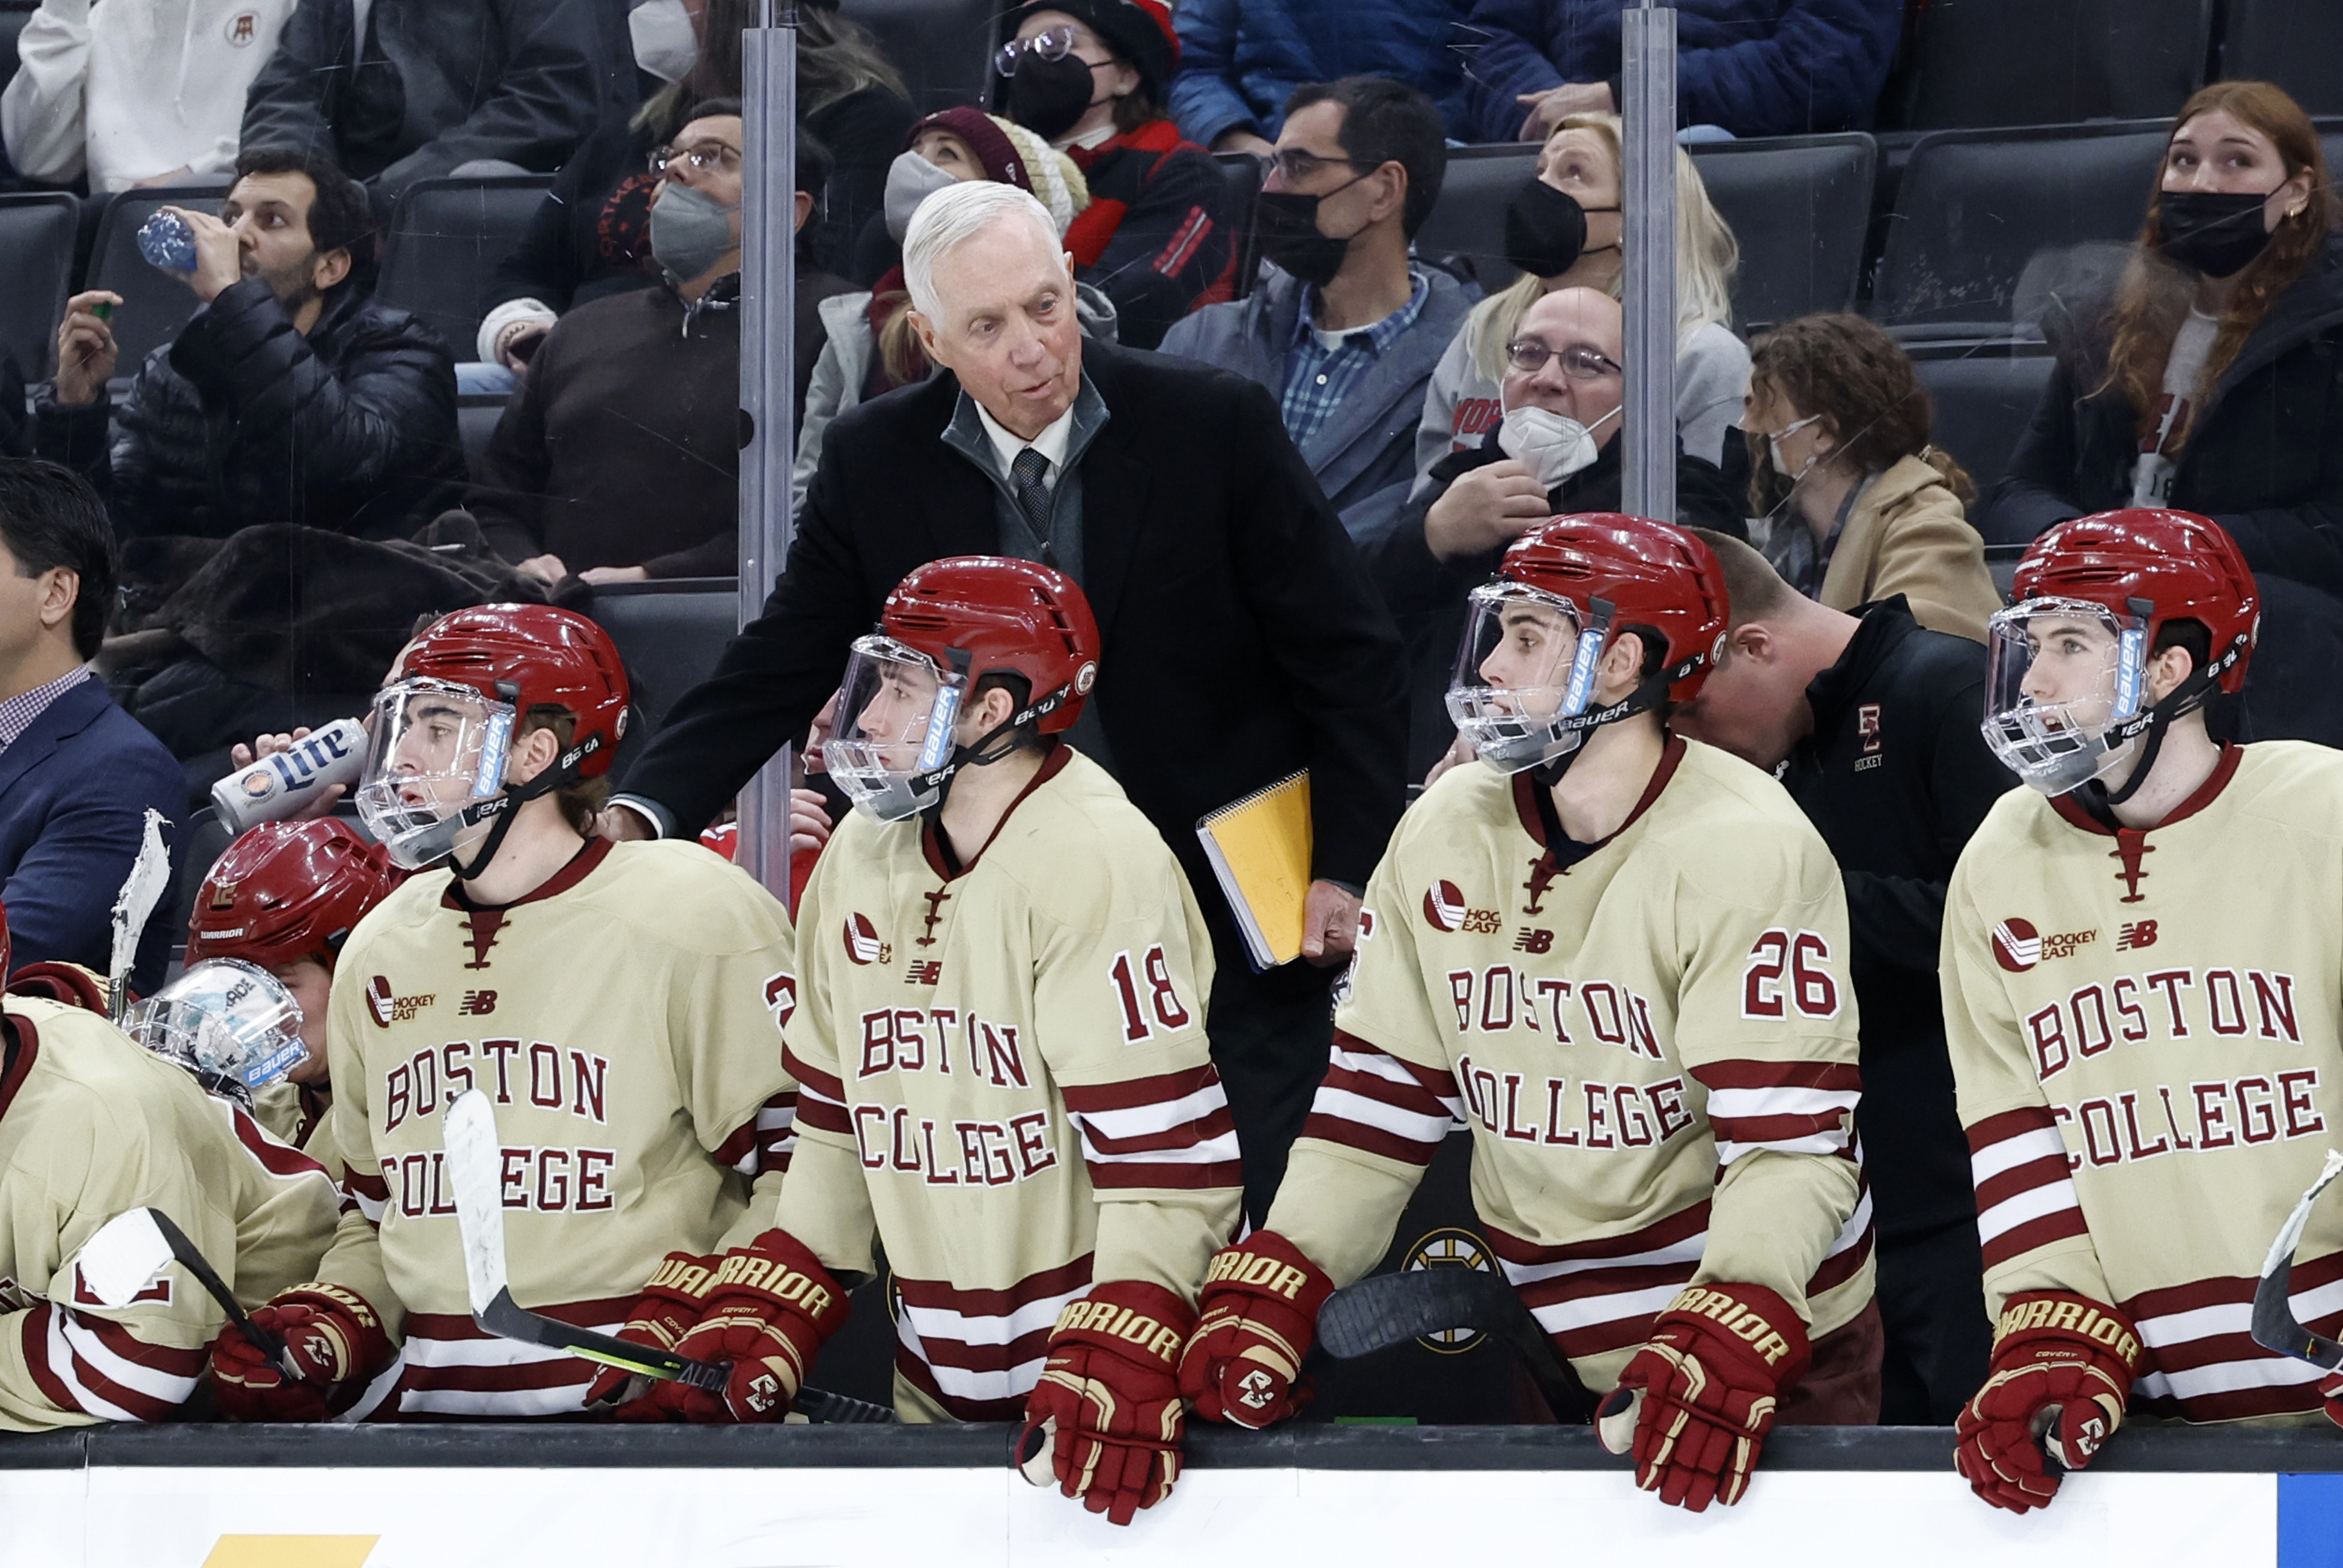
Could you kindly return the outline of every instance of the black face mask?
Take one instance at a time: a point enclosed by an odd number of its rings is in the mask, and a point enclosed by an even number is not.
[[[1316,215],[1322,196],[1262,191],[1256,197],[1255,227],[1262,256],[1300,280],[1322,289],[1339,274],[1355,235],[1332,238],[1320,232]],[[1355,179],[1324,195],[1332,195],[1359,182]]]
[[[1046,140],[1053,141],[1070,131],[1091,107],[1094,90],[1094,66],[1071,54],[1051,61],[1028,51],[1020,55],[1016,73],[1009,78],[1003,96],[1008,117]]]
[[[1505,214],[1505,258],[1523,272],[1547,279],[1566,273],[1585,252],[1588,211],[1614,212],[1620,208],[1586,209],[1568,194],[1533,177],[1510,198]]]
[[[2243,269],[2266,248],[2271,236],[2262,217],[2268,194],[2184,191],[2164,193],[2159,199],[2158,247],[2166,256],[2210,277],[2226,278]]]

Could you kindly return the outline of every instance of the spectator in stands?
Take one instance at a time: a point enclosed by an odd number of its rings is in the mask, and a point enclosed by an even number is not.
[[[743,149],[739,105],[718,100],[680,129],[674,146],[652,156],[662,180],[649,219],[654,256],[662,267],[661,286],[594,299],[568,312],[548,336],[482,455],[465,503],[495,551],[548,585],[574,574],[597,584],[660,578],[732,575],[738,565],[739,318]],[[812,204],[799,196],[800,222]]]
[[[18,68],[0,95],[0,136],[18,173],[47,184],[65,185],[85,176],[92,195],[228,175],[236,158],[246,90],[272,52],[295,0],[256,0],[228,7],[206,6],[194,0],[139,0],[93,5],[90,0],[43,0],[17,38]]]
[[[1278,396],[1286,428],[1354,539],[1365,544],[1384,533],[1406,498],[1414,477],[1414,437],[1433,367],[1463,323],[1470,303],[1463,287],[1445,273],[1412,265],[1409,244],[1438,197],[1447,159],[1439,109],[1422,91],[1379,76],[1355,76],[1299,87],[1291,97],[1256,219],[1263,256],[1275,269],[1246,299],[1208,307],[1174,325],[1161,348],[1245,375]]]
[[[1723,572],[1732,611],[1727,643],[1701,692],[1671,718],[1677,732],[1729,750],[1780,779],[1831,848],[1845,885],[1853,949],[1847,966],[1860,1008],[1863,1094],[1857,1115],[1876,1222],[1877,1298],[1885,1332],[1880,1422],[1948,1426],[1986,1375],[1990,1342],[1968,1151],[1956,1103],[1936,973],[1943,906],[1954,863],[1990,807],[2016,782],[1986,749],[1980,729],[1986,658],[1976,642],[1923,629],[1899,595],[1884,595],[1855,618],[1797,594],[1745,543],[1704,532]]]
[[[1624,325],[1621,306],[1598,289],[1577,287],[1539,296],[1524,312],[1505,348],[1507,369],[1498,397],[1504,411],[1468,448],[1443,457],[1432,468],[1430,488],[1402,509],[1390,534],[1368,551],[1369,568],[1401,628],[1410,661],[1410,776],[1419,776],[1449,751],[1456,735],[1445,709],[1445,694],[1464,623],[1467,594],[1491,576],[1504,548],[1527,530],[1556,514],[1623,510]],[[1678,521],[1738,536],[1744,531],[1739,498],[1715,466],[1688,454],[1678,460]]]
[[[436,333],[411,315],[376,304],[364,292],[375,236],[367,193],[320,156],[260,149],[244,153],[220,216],[172,207],[195,232],[195,269],[156,287],[187,286],[203,304],[175,340],[148,356],[116,409],[106,385],[118,368],[115,337],[95,307],[122,303],[122,296],[98,289],[74,297],[58,334],[58,375],[35,408],[36,450],[87,477],[106,498],[118,536],[190,535],[222,538],[251,524],[291,522],[375,539],[397,536],[445,499],[463,476],[452,359]],[[109,444],[109,417],[121,431]]]
[[[1678,6],[1678,116],[1680,125],[1719,126],[1738,137],[1780,136],[1866,126],[1901,36],[1904,6],[1894,0],[1684,0]],[[1465,30],[1480,38],[1465,74],[1463,139],[1479,142],[1542,141],[1567,116],[1589,113],[1617,114],[1623,106],[1621,15],[1629,0],[1477,0]]]
[[[2058,357],[2031,424],[1996,488],[1984,528],[1989,541],[2028,541],[2064,518],[2127,506],[2164,506],[2210,516],[2230,533],[2255,573],[2264,605],[2263,631],[2243,700],[2251,739],[2301,738],[2343,745],[2343,711],[2331,674],[2343,661],[2343,240],[2337,234],[2339,206],[2316,128],[2291,97],[2269,84],[2227,81],[2192,95],[2176,121],[2134,256],[2111,301],[2087,301],[2045,321]]]
[[[934,369],[920,347],[902,268],[898,262],[871,290],[838,294],[820,302],[815,327],[820,355],[800,403],[801,423],[792,478],[792,508],[800,510],[820,460],[826,429],[835,417],[871,397],[925,379]],[[1025,126],[963,106],[931,116],[913,126],[909,145],[891,170],[884,221],[897,246],[920,201],[934,191],[962,181],[990,179],[1028,189],[1041,200],[1061,232],[1089,205],[1088,185],[1073,162]],[[1077,284],[1085,334],[1112,339],[1113,311],[1102,293]]]
[[[1507,257],[1523,276],[1477,305],[1433,375],[1416,441],[1417,499],[1430,489],[1429,471],[1443,454],[1472,448],[1499,417],[1499,387],[1506,369],[1506,350],[1531,303],[1546,294],[1571,287],[1594,287],[1619,298],[1623,285],[1623,192],[1620,125],[1615,116],[1576,116],[1557,129],[1541,151],[1536,172],[1510,199],[1506,219]],[[1737,476],[1742,467],[1742,442],[1731,436],[1748,382],[1749,351],[1727,327],[1738,247],[1731,230],[1716,211],[1691,158],[1678,153],[1676,427],[1684,450]]]
[[[1462,55],[1452,45],[1452,33],[1470,10],[1472,0],[1184,0],[1174,10],[1182,62],[1170,88],[1169,108],[1183,136],[1215,152],[1242,151],[1270,157],[1288,111],[1287,99],[1300,86],[1354,75],[1378,75],[1414,85],[1440,103],[1443,118],[1456,116]]]
[[[251,85],[242,118],[242,147],[296,150],[325,157],[389,197],[417,179],[458,174],[512,174],[558,169],[615,105],[614,82],[627,83],[626,107],[632,107],[632,73],[618,69],[594,5],[573,0],[302,0],[287,21],[273,54]]]
[[[1222,174],[1204,150],[1184,140],[1161,108],[1180,52],[1167,0],[1031,0],[1009,11],[1002,25],[1014,32],[996,61],[1008,115],[1065,151],[1085,176],[1093,202],[1064,236],[1078,279],[1101,288],[1117,307],[1120,343],[1154,349],[1172,323],[1196,307],[1232,297],[1238,226],[1227,205]]]
[[[1982,542],[1963,509],[1976,498],[1974,485],[1956,459],[1929,444],[1931,403],[1907,356],[1884,330],[1857,316],[1818,313],[1794,320],[1761,337],[1755,347],[1745,423],[1752,463],[1751,513],[1774,519],[1765,555],[1777,571],[1804,596],[1842,611],[1901,594],[1920,625],[1984,644],[1986,620],[2001,605],[1983,558]]]
[[[115,583],[116,548],[104,509],[88,486],[53,464],[0,457],[0,899],[15,963],[59,960],[106,972],[111,952],[111,908],[140,848],[146,811],[159,811],[170,824],[164,841],[176,849],[187,780],[168,750],[116,705],[89,665],[99,650]],[[167,919],[151,921],[138,949],[133,985],[147,992],[161,983],[173,940]]]
[[[992,552],[1053,564],[1081,584],[1101,618],[1101,677],[1070,739],[1111,768],[1179,856],[1203,908],[1218,959],[1208,1020],[1256,1205],[1267,1201],[1326,1062],[1332,969],[1301,962],[1257,975],[1194,833],[1198,817],[1305,768],[1312,773],[1312,853],[1303,953],[1331,966],[1353,944],[1360,887],[1400,813],[1402,694],[1398,641],[1341,525],[1282,427],[1273,397],[1246,379],[1182,361],[1083,342],[1072,309],[1072,281],[1050,214],[1027,192],[991,181],[960,183],[928,197],[907,232],[906,269],[924,353],[952,373],[863,405],[833,424],[787,565],[761,615],[729,645],[713,678],[679,700],[603,819],[615,837],[691,833],[711,819],[780,745],[799,739],[838,685],[850,644],[875,623],[883,598],[914,564],[943,557]]]

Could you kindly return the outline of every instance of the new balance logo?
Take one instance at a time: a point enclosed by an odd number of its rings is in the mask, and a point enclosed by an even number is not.
[[[468,1016],[487,1016],[494,1011],[498,992],[492,990],[471,990],[465,994],[458,1009],[460,1014]]]

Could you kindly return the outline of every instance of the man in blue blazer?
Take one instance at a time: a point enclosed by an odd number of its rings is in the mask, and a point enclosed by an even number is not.
[[[112,906],[139,849],[146,810],[153,807],[169,820],[164,842],[177,852],[186,792],[185,772],[165,747],[116,704],[87,662],[97,654],[116,579],[116,548],[110,524],[96,492],[65,468],[40,461],[0,457],[0,892],[15,964],[55,959],[105,970],[109,959]],[[171,947],[171,921],[166,917],[150,920],[139,950],[132,989],[148,993],[161,982]]]

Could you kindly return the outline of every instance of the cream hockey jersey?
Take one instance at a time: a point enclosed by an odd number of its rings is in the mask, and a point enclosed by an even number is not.
[[[102,1308],[78,1276],[77,1251],[104,1223],[133,1207],[156,1207],[182,1229],[248,1310],[312,1274],[333,1236],[341,1196],[327,1174],[299,1152],[266,1134],[241,1108],[206,1093],[188,1072],[130,1041],[103,1018],[75,1008],[11,996],[6,1005],[19,1044],[0,1083],[0,1430],[35,1431],[101,1422],[167,1420],[191,1395],[225,1316],[203,1285],[173,1263],[126,1310]]]
[[[327,1023],[333,1100],[327,1130],[356,1201],[318,1277],[362,1294],[379,1310],[402,1354],[354,1407],[356,1419],[573,1415],[598,1367],[575,1357],[487,1335],[471,1319],[452,1191],[442,1166],[441,1111],[451,1095],[469,1087],[490,1096],[502,1143],[504,1225],[511,1292],[522,1306],[568,1322],[614,1332],[667,1251],[714,1254],[763,1231],[789,1152],[794,1095],[782,1070],[779,1028],[796,1000],[789,911],[746,874],[688,841],[615,844],[597,839],[533,895],[501,909],[468,908],[448,874],[411,878],[359,922],[337,960]]]
[[[1463,766],[1444,776],[1404,815],[1368,888],[1359,947],[1338,1008],[1332,1058],[1267,1222],[1343,1285],[1380,1262],[1408,1196],[1454,1121],[1471,1127],[1474,1208],[1504,1273],[1593,1392],[1607,1392],[1659,1311],[1688,1282],[1753,1282],[1779,1292],[1820,1335],[1850,1322],[1872,1297],[1870,1206],[1851,1140],[1860,1082],[1843,890],[1827,848],[1777,783],[1721,751],[1672,738],[1646,795],[1620,831],[1591,850],[1564,838],[1533,778]]]
[[[859,812],[840,827],[808,885],[800,910],[802,1000],[787,1030],[789,1071],[799,1085],[799,1150],[780,1198],[779,1223],[836,1272],[870,1273],[875,1233],[894,1276],[900,1380],[917,1395],[898,1402],[903,1419],[1018,1419],[1061,1312],[1095,1280],[1145,1280],[1193,1302],[1208,1259],[1232,1230],[1242,1198],[1236,1137],[1204,1034],[1212,950],[1193,893],[1156,830],[1099,766],[1061,745],[972,863],[950,875],[931,831],[918,822],[882,824]]]
[[[2145,1352],[2134,1408],[2201,1422],[2318,1410],[2318,1370],[2261,1350],[2249,1339],[2250,1303],[2270,1241],[2343,1130],[2343,952],[2334,925],[2343,903],[2343,754],[2305,742],[2227,747],[2208,782],[2154,829],[2108,831],[2071,799],[2015,789],[1996,804],[1962,855],[1948,890],[1940,970],[1960,1114],[1970,1141],[1989,1307],[1996,1313],[2013,1292],[2062,1290],[2119,1307],[2137,1322]],[[2311,1213],[2290,1281],[2297,1316],[2329,1335],[2343,1330],[2343,1209],[2331,1196]]]
[[[309,1087],[281,1079],[254,1092],[253,1117],[276,1139],[302,1151],[321,1165],[337,1183],[347,1173],[325,1130],[331,1098]]]

